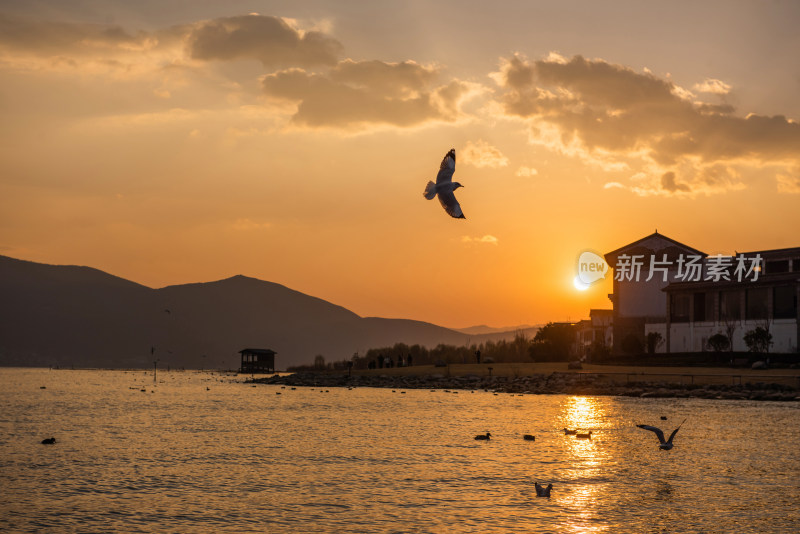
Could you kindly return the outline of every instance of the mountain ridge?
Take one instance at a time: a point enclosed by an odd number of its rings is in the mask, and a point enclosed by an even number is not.
[[[246,347],[270,348],[278,353],[275,364],[280,368],[311,362],[319,353],[329,361],[344,359],[372,348],[394,345],[399,342],[432,347],[440,343],[461,345],[486,339],[507,338],[502,334],[480,336],[470,335],[423,321],[360,316],[344,307],[273,282],[238,274],[217,281],[170,285],[160,288],[151,288],[88,266],[52,265],[0,256],[0,365],[108,367],[149,368],[157,359],[161,366],[239,368],[238,351]]]

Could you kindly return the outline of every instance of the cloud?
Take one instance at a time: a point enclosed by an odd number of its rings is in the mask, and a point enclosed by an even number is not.
[[[606,189],[620,188],[624,189],[625,187],[624,185],[618,182],[608,182],[604,184],[603,188]]]
[[[518,54],[502,60],[501,69],[491,76],[505,91],[501,98],[505,115],[527,119],[530,126],[531,142],[580,158],[609,170],[613,166],[654,173],[654,177],[662,177],[669,172],[675,173],[671,179],[652,181],[644,193],[660,194],[666,191],[673,193],[709,194],[728,190],[728,185],[739,186],[735,180],[715,179],[711,175],[720,167],[748,166],[752,168],[797,166],[800,161],[800,124],[781,116],[735,115],[735,109],[726,104],[715,105],[695,101],[689,92],[648,72],[639,73],[623,66],[576,56],[567,61],[559,56],[533,62]],[[704,90],[721,94],[730,87],[719,80],[709,79],[698,86]]]
[[[516,171],[516,175],[522,177],[529,177],[538,175],[537,169],[530,167],[526,167],[522,166]]]
[[[292,20],[271,16],[253,15],[225,17],[195,22],[149,31],[131,31],[117,25],[89,24],[44,21],[30,18],[12,17],[0,14],[0,50],[49,58],[58,58],[61,63],[72,64],[73,68],[88,60],[97,62],[118,63],[121,68],[128,68],[131,62],[143,63],[146,59],[141,53],[167,52],[152,58],[158,68],[187,64],[189,59],[199,61],[229,61],[243,59],[254,59],[266,66],[298,66],[335,65],[344,48],[339,41],[318,30],[301,30]]]
[[[731,90],[731,86],[720,80],[708,78],[702,82],[694,85],[694,89],[700,92],[722,95],[728,94]]]
[[[675,172],[670,171],[663,174],[661,178],[661,187],[665,190],[671,192],[675,192],[680,191],[685,192],[689,192],[690,188],[686,184],[680,183],[676,183]]]
[[[62,55],[72,53],[97,53],[105,49],[135,50],[150,47],[155,44],[154,36],[146,32],[130,33],[120,26],[116,25],[86,24],[44,21],[29,18],[17,17],[0,14],[0,48],[25,52],[31,52],[49,55]]]
[[[488,234],[481,237],[477,237],[463,236],[461,240],[463,244],[464,243],[476,243],[491,244],[496,246],[498,243],[498,239],[494,236]]]
[[[284,19],[277,17],[252,14],[251,15],[219,18],[200,23],[188,34],[188,48],[191,58],[201,60],[219,60],[254,59],[261,61],[265,66],[284,65],[300,66],[329,65],[335,64],[343,49],[341,43],[319,31],[302,31],[292,26]]]
[[[795,169],[796,172],[792,175],[784,174],[778,174],[776,177],[778,191],[782,193],[795,194],[800,194],[800,169]]]
[[[495,168],[508,166],[509,162],[508,158],[504,156],[500,150],[493,146],[482,140],[475,142],[468,142],[461,151],[462,162],[480,168],[486,167]]]
[[[59,99],[51,99],[53,109],[37,106],[37,111],[43,116],[53,113],[70,116],[98,116],[149,115],[167,112],[174,107],[198,110],[235,110],[236,106],[257,105],[268,112],[272,119],[306,127],[361,128],[371,125],[414,127],[434,122],[453,123],[467,118],[460,105],[486,88],[477,83],[444,78],[439,67],[408,61],[399,62],[339,60],[343,50],[341,43],[319,28],[300,28],[295,20],[259,14],[217,18],[148,31],[137,31],[114,25],[48,22],[30,18],[16,18],[0,14],[0,70],[14,78],[15,87],[42,83],[31,72],[54,77],[59,85]],[[258,72],[258,66],[242,59],[259,60],[267,70]],[[22,100],[32,100],[27,90],[18,91]],[[235,67],[221,64],[237,61]],[[68,99],[73,105],[62,105]]]
[[[296,124],[314,127],[336,127],[343,128],[366,124],[387,124],[404,127],[416,126],[429,121],[453,122],[461,117],[460,103],[474,91],[470,84],[456,80],[440,85],[435,85],[440,73],[437,68],[418,64],[412,61],[393,63],[374,61],[361,62],[346,60],[339,63],[326,74],[312,73],[300,68],[287,69],[264,76],[262,80],[263,89],[267,96],[297,102],[297,110],[291,120]]]

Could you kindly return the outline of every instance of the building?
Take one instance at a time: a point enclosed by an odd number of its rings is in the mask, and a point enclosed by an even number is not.
[[[666,294],[662,291],[671,282],[680,280],[678,273],[678,258],[691,256],[703,259],[708,255],[656,232],[650,235],[606,254],[605,261],[614,270],[613,291],[609,296],[613,307],[612,319],[613,325],[613,353],[640,352],[645,348],[645,324],[665,323],[666,319]]]
[[[240,373],[270,373],[275,372],[275,358],[276,352],[269,349],[261,349],[247,348],[240,351],[241,361]]]
[[[613,291],[609,296],[613,306],[612,317],[613,353],[641,353],[648,347],[656,352],[699,352],[708,350],[708,339],[716,334],[722,334],[732,339],[733,351],[748,351],[744,338],[745,333],[760,326],[772,334],[771,352],[788,353],[797,352],[800,335],[800,317],[798,309],[800,298],[800,247],[711,256],[656,232],[605,255],[609,267],[614,270]]]
[[[598,351],[607,352],[613,345],[613,310],[603,309],[590,309],[590,319],[579,321],[576,325],[577,346],[576,353],[583,360],[587,360],[591,361]]]
[[[797,353],[800,336],[800,316],[797,311],[800,298],[800,247],[784,249],[756,251],[740,254],[745,258],[760,256],[761,264],[757,279],[740,281],[734,273],[734,265],[739,254],[729,257],[731,265],[726,271],[727,276],[716,281],[710,280],[671,283],[663,290],[667,296],[667,314],[664,323],[647,325],[646,332],[659,332],[665,341],[660,352],[694,352],[708,350],[708,339],[715,334],[723,334],[732,338],[732,351],[748,351],[743,334],[758,327],[764,328],[772,334],[771,353]]]

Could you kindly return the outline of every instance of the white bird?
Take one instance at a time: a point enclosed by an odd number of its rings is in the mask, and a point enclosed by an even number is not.
[[[552,488],[553,488],[552,484],[549,484],[545,487],[541,485],[537,482],[535,482],[535,489],[538,497],[550,497]]]
[[[686,421],[685,420],[673,431],[668,440],[665,440],[664,434],[662,430],[656,427],[647,425],[636,425],[637,427],[651,431],[655,433],[658,438],[660,442],[659,448],[662,450],[669,450],[673,448],[673,439],[682,425]]]
[[[450,149],[441,162],[440,169],[437,175],[436,183],[429,181],[423,194],[425,198],[429,200],[438,195],[440,203],[445,210],[451,217],[465,219],[465,217],[459,204],[454,195],[454,190],[464,186],[458,182],[453,182],[452,177],[454,173],[456,156],[455,149]]]

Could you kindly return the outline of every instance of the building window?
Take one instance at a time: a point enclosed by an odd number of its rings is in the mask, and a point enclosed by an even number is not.
[[[671,295],[670,318],[671,322],[688,322],[690,318],[689,314],[691,298],[691,294],[681,293],[674,293]]]
[[[746,319],[766,319],[768,308],[767,304],[768,300],[768,288],[756,288],[746,290]]]
[[[707,294],[700,292],[702,293],[693,293],[693,319],[695,322],[702,321],[706,321],[706,304],[705,295]]]
[[[741,310],[740,306],[741,298],[739,290],[730,290],[728,291],[721,291],[719,295],[719,317],[721,321],[730,320],[739,320],[741,317]]]
[[[693,294],[693,321],[697,322],[710,321],[714,320],[713,314],[714,306],[714,292],[698,292]]]
[[[777,286],[773,288],[773,317],[777,319],[782,318],[795,318],[797,315],[797,298],[795,286],[786,285],[788,286]]]
[[[774,260],[765,262],[765,274],[771,274],[784,273],[789,272],[789,260]]]

